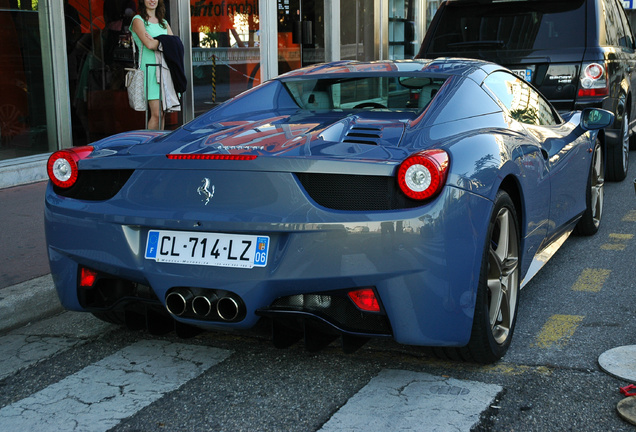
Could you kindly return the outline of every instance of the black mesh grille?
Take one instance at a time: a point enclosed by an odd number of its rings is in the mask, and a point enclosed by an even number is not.
[[[422,202],[409,199],[401,192],[394,177],[376,176],[366,176],[339,174],[298,173],[297,177],[308,195],[319,205],[335,210],[356,211],[378,211],[395,210],[420,206]]]
[[[273,311],[277,310],[307,312],[323,318],[345,331],[380,334],[391,334],[391,328],[386,315],[382,313],[364,312],[358,309],[348,298],[338,295],[308,294],[278,298],[268,309]]]
[[[130,177],[134,170],[80,170],[77,181],[71,188],[66,189],[54,187],[55,192],[59,195],[70,198],[82,200],[96,201],[107,200],[115,196]]]

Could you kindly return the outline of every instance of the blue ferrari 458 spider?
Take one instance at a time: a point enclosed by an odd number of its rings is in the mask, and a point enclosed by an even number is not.
[[[46,194],[45,224],[51,270],[63,307],[92,313],[101,319],[159,333],[174,330],[185,337],[194,329],[247,329],[261,320],[271,322],[274,345],[282,348],[303,339],[308,349],[317,349],[341,337],[345,350],[357,349],[369,338],[391,338],[403,344],[439,347],[436,351],[453,358],[483,363],[494,362],[507,353],[517,318],[519,291],[573,231],[594,235],[602,221],[604,161],[599,135],[613,118],[607,111],[592,108],[562,116],[530,85],[496,64],[464,59],[328,63],[290,72],[241,94],[172,132],[138,131],[116,135],[87,146],[53,152],[48,163],[49,184]]]

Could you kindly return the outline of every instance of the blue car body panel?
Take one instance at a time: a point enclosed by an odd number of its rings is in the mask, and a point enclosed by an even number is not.
[[[595,132],[578,132],[578,113],[546,135],[545,129],[514,123],[480,84],[484,77],[499,67],[480,61],[441,60],[420,62],[334,63],[290,73],[240,95],[173,132],[136,131],[110,137],[94,144],[93,154],[79,162],[79,171],[127,170],[129,177],[112,197],[98,201],[65,196],[50,183],[46,193],[45,224],[51,269],[61,302],[66,309],[97,311],[83,306],[78,291],[79,267],[87,267],[119,279],[150,287],[160,306],[165,306],[167,293],[179,286],[232,292],[244,302],[245,316],[238,321],[222,322],[175,316],[175,320],[203,328],[252,328],[260,318],[256,312],[268,308],[281,297],[374,287],[391,330],[387,335],[401,343],[418,345],[463,346],[470,340],[478,282],[495,195],[504,186],[516,192],[521,235],[521,276],[525,276],[537,254],[557,237],[571,229],[586,207],[586,187]],[[441,194],[414,207],[374,210],[345,210],[323,207],[306,191],[301,174],[346,175],[394,178],[401,162],[415,152],[430,148],[444,149],[449,155],[450,168]],[[423,111],[301,111],[283,85],[284,80],[373,73],[389,76],[406,70],[447,79],[435,97]],[[269,237],[267,266],[244,268],[162,263],[144,257],[149,230],[246,234]],[[253,155],[254,160],[173,160],[165,155]],[[345,135],[356,128],[381,130],[374,143],[347,142]],[[199,189],[206,180],[215,188],[208,205]],[[337,321],[330,324],[342,331]]]

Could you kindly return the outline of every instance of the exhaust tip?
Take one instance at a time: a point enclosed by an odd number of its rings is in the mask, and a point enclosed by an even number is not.
[[[214,303],[217,301],[217,297],[215,295],[207,296],[200,295],[195,297],[192,301],[192,309],[195,315],[203,317],[208,317],[213,310]]]
[[[188,303],[192,297],[192,293],[187,290],[181,290],[177,291],[170,292],[166,297],[166,307],[169,312],[174,315],[179,316],[183,315],[187,311]]]
[[[225,321],[232,321],[236,319],[239,315],[239,305],[237,301],[231,297],[224,297],[219,299],[216,305],[216,309],[219,317]]]

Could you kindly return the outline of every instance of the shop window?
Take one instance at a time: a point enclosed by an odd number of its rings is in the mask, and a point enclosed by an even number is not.
[[[67,39],[67,50],[73,141],[73,145],[83,145],[116,133],[145,128],[146,113],[131,110],[124,81],[127,68],[134,67],[129,26],[133,16],[137,13],[137,0],[65,0],[65,27]],[[173,129],[178,126],[178,113],[168,113],[166,117],[166,129]],[[164,0],[169,22],[170,0]]]
[[[44,90],[43,68],[37,2],[12,0],[0,0],[0,96],[0,160],[33,155],[47,152],[49,148],[47,135],[46,112]]]
[[[351,0],[340,2],[341,30],[341,50],[340,55],[342,60],[352,60],[365,61],[376,60],[375,55],[375,47],[374,22],[375,18],[374,9],[374,0]]]
[[[415,51],[415,2],[412,0],[390,0],[389,5],[389,59],[408,59],[413,58]]]
[[[223,2],[211,0],[190,0],[191,28],[192,36],[193,86],[195,116],[199,115],[216,105],[248,89],[260,84],[260,48],[258,0],[228,0]]]

